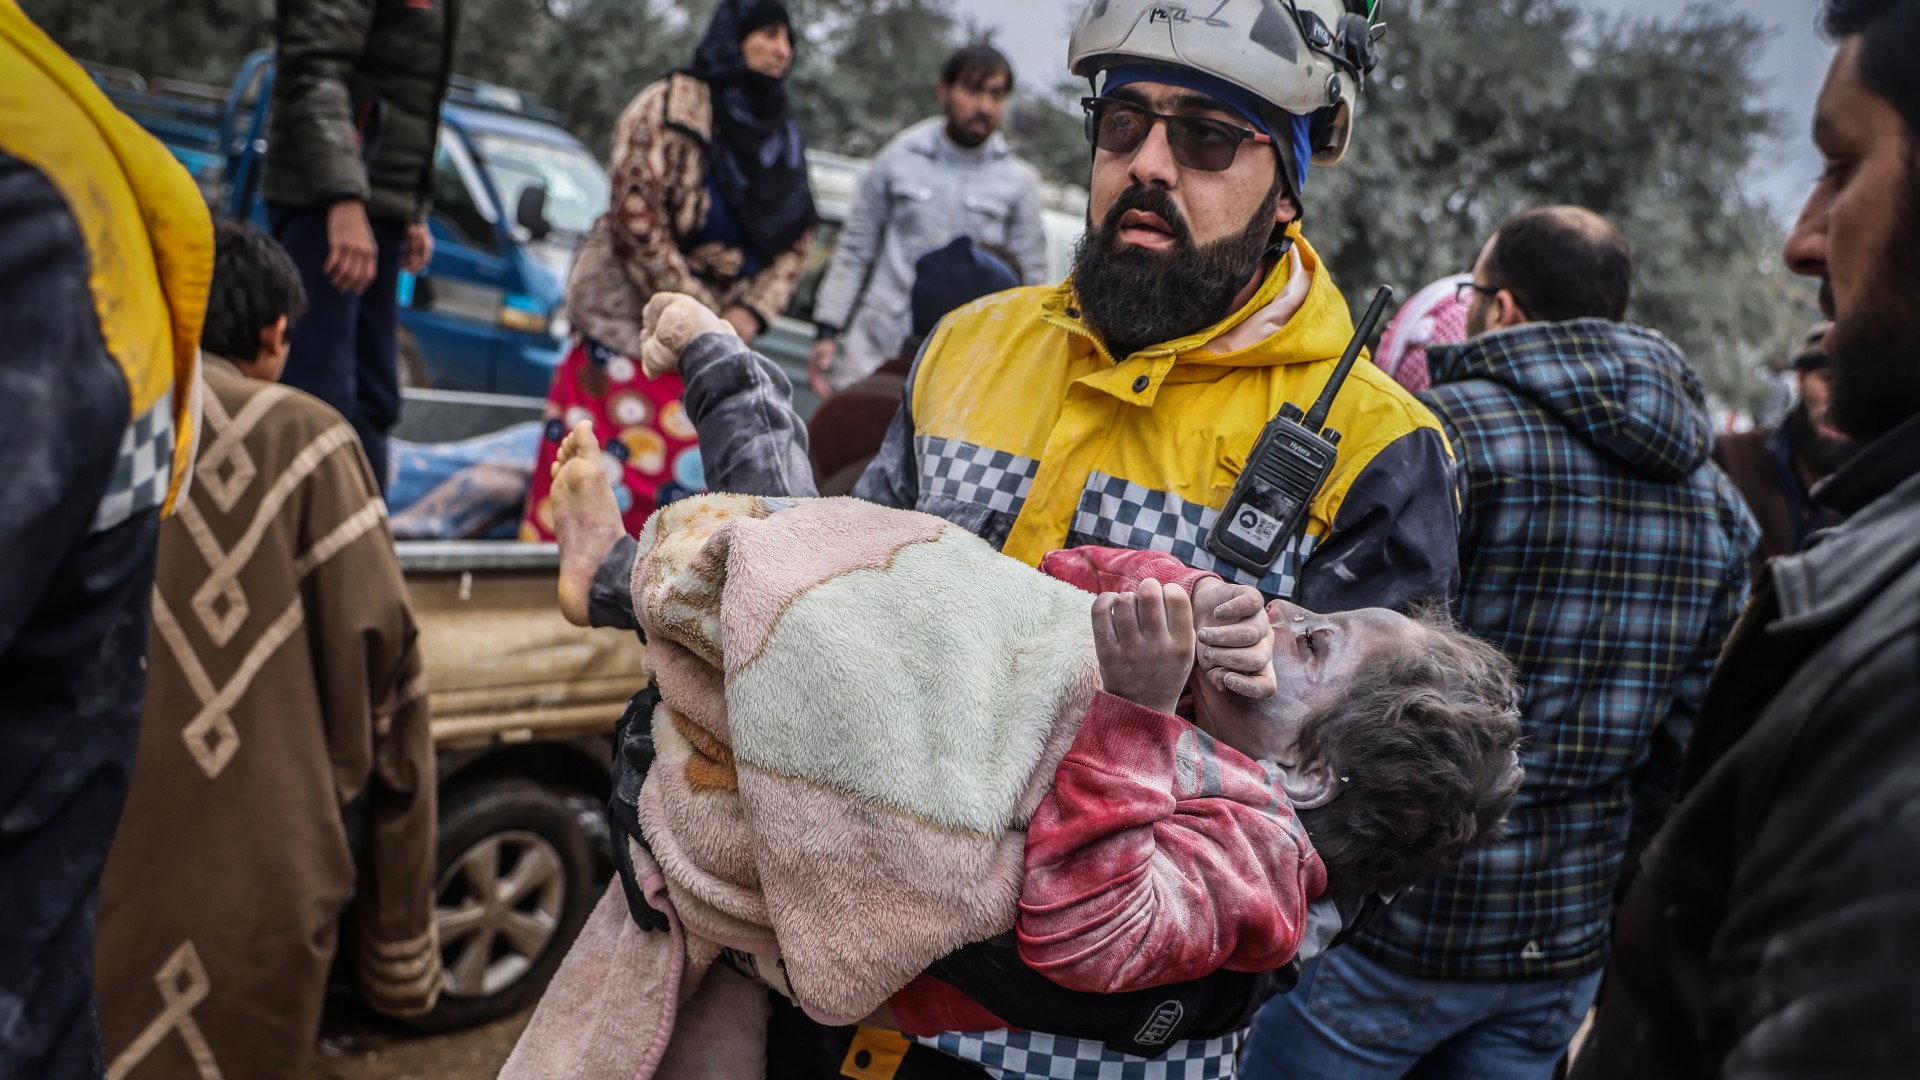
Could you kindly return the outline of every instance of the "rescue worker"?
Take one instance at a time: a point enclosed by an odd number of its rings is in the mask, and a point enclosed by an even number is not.
[[[1337,462],[1299,535],[1261,575],[1218,561],[1202,546],[1264,425],[1287,401],[1307,405],[1321,390],[1353,331],[1348,304],[1300,229],[1308,166],[1336,163],[1349,141],[1354,98],[1374,61],[1372,26],[1338,0],[1230,0],[1204,16],[1151,0],[1089,0],[1070,39],[1070,65],[1096,92],[1084,102],[1093,155],[1089,227],[1068,283],[998,292],[947,315],[920,353],[880,455],[853,490],[857,497],[943,516],[1031,564],[1053,549],[1092,544],[1165,551],[1234,582],[1326,612],[1450,596],[1458,577],[1451,456],[1434,416],[1376,367],[1357,365],[1331,409],[1330,425],[1344,433]],[[1143,1057],[1178,1063],[1193,1075],[1224,1075],[1259,1004],[1292,984],[1293,972],[1221,972],[1201,980],[1122,995],[1072,994],[1020,965],[1011,945],[968,946],[931,969],[1019,1029],[985,1039],[949,1034],[916,1045],[881,1029],[822,1029],[794,1010],[776,1008],[769,1076],[832,1076],[844,1064],[872,1076],[979,1076],[990,1060],[999,1075],[1056,1075],[1050,1068],[1144,1068]],[[681,374],[714,491],[813,495],[811,472],[784,376],[713,320],[667,297],[654,298],[644,363]],[[562,605],[573,619],[631,627],[626,593],[635,549],[613,536],[590,582],[567,569],[592,562],[563,550]],[[1202,627],[1202,640],[1223,655],[1253,644],[1241,624]],[[1316,955],[1339,928],[1327,924],[1300,960]]]
[[[137,748],[160,517],[184,500],[198,421],[198,344],[214,259],[211,222],[195,183],[167,149],[114,107],[87,74],[9,0],[0,0],[0,337],[8,346],[0,371],[0,468],[7,496],[0,500],[0,1076],[74,1078],[105,1073],[92,980],[98,883],[122,809]]]

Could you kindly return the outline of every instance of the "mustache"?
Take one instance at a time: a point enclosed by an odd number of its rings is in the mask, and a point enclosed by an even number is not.
[[[1169,194],[1162,188],[1143,185],[1135,185],[1123,191],[1104,216],[1100,228],[1103,237],[1110,237],[1117,231],[1120,219],[1125,213],[1136,210],[1154,214],[1165,221],[1176,243],[1176,248],[1185,248],[1192,244],[1191,230]]]
[[[1821,278],[1818,296],[1823,311],[1829,313],[1834,312],[1834,300],[1831,282],[1828,278]]]

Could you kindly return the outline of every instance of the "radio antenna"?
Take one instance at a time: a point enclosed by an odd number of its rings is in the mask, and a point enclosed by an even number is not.
[[[1332,403],[1358,357],[1360,350],[1371,337],[1375,326],[1393,295],[1391,286],[1381,285],[1375,294],[1371,303],[1331,376],[1303,422],[1307,430],[1316,433],[1321,432]]]

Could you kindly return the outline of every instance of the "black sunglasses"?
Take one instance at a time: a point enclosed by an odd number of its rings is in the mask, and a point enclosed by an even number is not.
[[[1155,122],[1165,123],[1168,144],[1175,162],[1181,167],[1210,172],[1224,171],[1232,165],[1242,142],[1272,143],[1269,135],[1210,118],[1161,114],[1124,100],[1106,97],[1083,97],[1086,136],[1092,145],[1109,153],[1124,154],[1133,152],[1143,143]]]

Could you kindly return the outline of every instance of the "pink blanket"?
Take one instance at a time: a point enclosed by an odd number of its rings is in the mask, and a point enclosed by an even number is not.
[[[796,1001],[820,1022],[845,1025],[869,1014],[937,957],[1014,925],[1026,828],[1098,687],[1085,593],[1041,574],[938,518],[847,499],[790,500],[718,495],[678,502],[653,515],[640,536],[633,597],[663,701],[652,722],[658,758],[642,791],[641,824],[655,859],[636,849],[636,867],[674,931],[650,934],[632,926],[614,885],[557,974],[502,1077],[759,1076],[765,1001],[746,980],[713,962],[723,947],[774,958]],[[700,1028],[701,1054],[678,1054]]]

